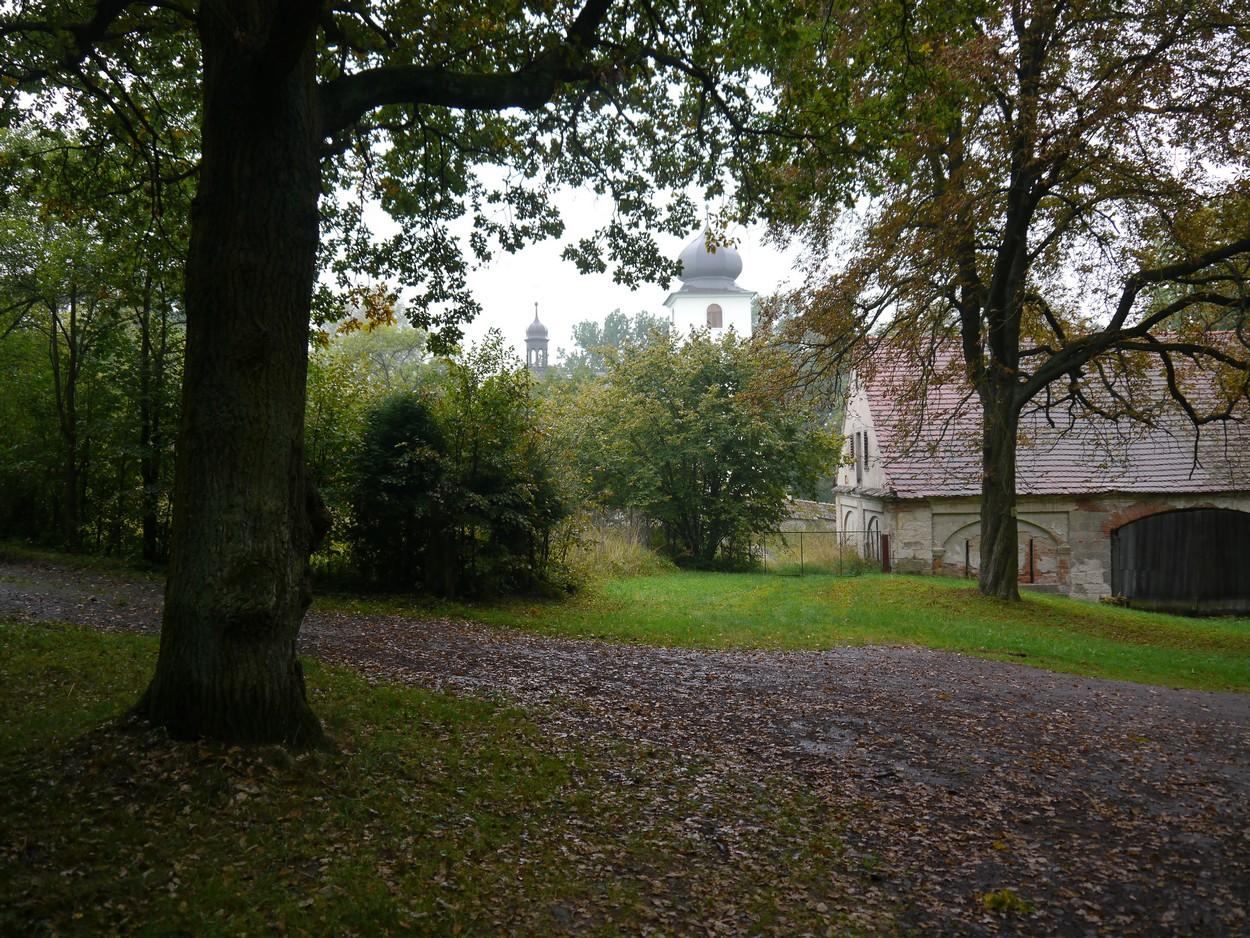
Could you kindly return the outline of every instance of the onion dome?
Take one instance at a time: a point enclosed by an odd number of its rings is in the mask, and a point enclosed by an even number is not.
[[[735,248],[725,245],[708,246],[707,239],[710,233],[706,228],[687,244],[678,257],[682,267],[679,279],[688,286],[706,288],[733,288],[737,277],[742,271],[742,259]]]
[[[546,326],[541,323],[536,312],[535,318],[531,324],[526,328],[526,339],[548,339],[548,330]]]

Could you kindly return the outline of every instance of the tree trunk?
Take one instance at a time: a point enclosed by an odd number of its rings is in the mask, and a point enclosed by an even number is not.
[[[995,381],[987,376],[987,384],[981,395],[983,410],[982,494],[980,511],[981,529],[979,588],[982,594],[1010,600],[1019,600],[1017,572],[1018,535],[1015,514],[1016,451],[1019,412],[1015,401],[1013,384],[1004,380]]]
[[[162,385],[160,378],[164,349],[154,349],[152,330],[152,278],[149,272],[145,278],[143,304],[139,314],[140,337],[140,390],[139,409],[140,415],[139,464],[142,487],[142,558],[150,564],[161,558],[158,539],[161,442],[159,428],[159,405],[157,396]]]
[[[318,135],[311,42],[307,43],[293,68],[277,75],[264,38],[281,29],[274,3],[234,0],[201,16],[200,31],[204,62],[203,149],[186,272],[187,346],[181,417],[175,469],[174,512],[160,651],[155,677],[137,709],[176,736],[303,745],[318,743],[323,733],[307,702],[295,641],[309,600],[308,562],[321,516],[305,480],[303,437],[309,310],[318,237]]]
[[[78,432],[79,426],[77,406],[77,382],[79,370],[78,295],[76,284],[70,284],[68,324],[55,306],[51,308],[50,351],[60,432],[64,446],[64,463],[62,467],[59,513],[62,545],[71,552],[82,550],[80,442]],[[66,360],[64,369],[61,362],[61,340],[63,336],[66,347]]]

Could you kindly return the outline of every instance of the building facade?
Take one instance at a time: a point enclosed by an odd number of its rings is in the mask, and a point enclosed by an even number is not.
[[[1152,426],[1113,423],[1091,416],[1067,425],[1039,411],[1023,416],[1017,458],[1018,575],[1021,585],[1092,600],[1119,595],[1134,605],[1189,611],[1250,611],[1250,426],[1243,420],[1195,433],[1179,413]],[[976,399],[962,381],[954,380],[916,392],[899,391],[910,386],[895,373],[854,382],[844,421],[849,459],[838,471],[835,502],[842,531],[878,531],[888,537],[893,570],[976,577],[980,566],[980,419]]]

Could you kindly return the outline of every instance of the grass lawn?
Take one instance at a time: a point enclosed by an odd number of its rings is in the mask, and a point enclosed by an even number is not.
[[[523,713],[479,700],[390,685],[371,685],[348,670],[306,662],[312,699],[338,745],[338,751],[293,754],[276,747],[248,749],[172,741],[116,718],[136,699],[153,667],[156,645],[153,639],[53,625],[0,625],[0,934],[357,934],[638,933],[648,926],[669,934],[718,920],[737,932],[891,932],[890,912],[865,904],[872,872],[843,855],[838,819],[794,786],[728,776],[641,746],[550,737]]]
[[[1209,690],[1250,690],[1250,619],[1194,619],[1135,611],[1042,594],[1027,594],[1019,605],[982,597],[968,580],[885,575],[784,577],[762,574],[678,572],[602,582],[563,602],[518,602],[440,606],[436,609],[490,623],[549,634],[664,645],[716,648],[819,649],[848,644],[906,644],[953,650],[1070,673]],[[379,612],[429,611],[431,607],[406,605],[400,601],[353,600],[333,597],[318,601],[320,607]]]

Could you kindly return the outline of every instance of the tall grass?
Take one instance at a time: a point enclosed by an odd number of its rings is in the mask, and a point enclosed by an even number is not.
[[[784,575],[814,574],[855,575],[878,571],[881,563],[873,558],[864,556],[862,538],[858,535],[840,535],[836,532],[827,531],[801,532],[774,532],[762,539],[760,550],[761,565],[766,572]]]
[[[675,569],[673,563],[639,541],[638,532],[625,526],[592,521],[586,523],[569,549],[565,561],[575,584],[591,584],[605,580],[663,574]]]

